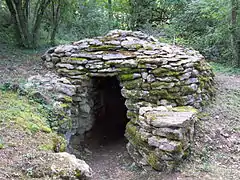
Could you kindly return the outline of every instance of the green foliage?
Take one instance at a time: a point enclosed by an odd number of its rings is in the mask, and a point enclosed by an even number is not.
[[[214,72],[218,73],[222,73],[230,75],[240,75],[240,69],[236,67],[233,67],[228,64],[222,64],[214,62],[210,62],[211,65],[214,71]]]
[[[232,58],[233,47],[231,45],[231,28],[230,19],[228,18],[230,14],[231,6],[228,1],[220,0],[202,0],[198,1],[194,1],[188,4],[184,10],[184,11],[171,21],[171,25],[168,27],[172,31],[168,31],[171,37],[174,38],[175,43],[194,47],[192,48],[198,49],[202,53],[208,58],[212,60],[217,60],[223,62],[231,62]]]
[[[1,138],[0,136],[0,150],[4,148],[4,144],[2,139]]]
[[[113,21],[109,22],[109,16],[108,11],[107,0],[102,1],[90,0],[88,1],[83,1],[79,3],[81,5],[73,7],[70,11],[73,12],[66,17],[65,16],[64,22],[60,26],[59,32],[57,36],[58,40],[63,43],[88,37],[92,37],[102,35],[109,31],[110,29],[114,29],[118,28],[125,29],[128,27],[128,15],[126,11],[127,1],[121,1],[119,0],[113,1],[112,7],[113,15]],[[108,24],[111,23],[111,25]]]
[[[9,44],[16,43],[15,39],[14,38],[14,27],[11,23],[11,16],[10,18],[8,10],[5,4],[2,4],[2,7],[0,7],[0,41],[3,43],[7,43]]]

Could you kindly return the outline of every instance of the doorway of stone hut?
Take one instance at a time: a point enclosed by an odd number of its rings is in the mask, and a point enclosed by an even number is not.
[[[126,115],[127,113],[127,109],[125,105],[125,98],[121,94],[121,89],[120,84],[116,76],[111,77],[92,77],[93,87],[94,114],[95,119],[94,124],[92,128],[86,135],[85,139],[85,143],[90,149],[95,148],[107,146],[112,146],[117,143],[124,143],[124,147],[126,142],[124,135],[126,126],[126,125],[129,120]]]

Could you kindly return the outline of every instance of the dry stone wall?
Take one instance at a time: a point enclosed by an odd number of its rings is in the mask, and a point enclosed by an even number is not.
[[[71,133],[81,136],[92,128],[94,121],[93,84],[91,77],[98,77],[117,76],[122,87],[121,92],[123,97],[126,98],[127,116],[130,120],[126,129],[126,136],[129,140],[128,149],[130,153],[135,159],[140,164],[149,165],[158,170],[166,168],[173,168],[175,164],[186,155],[192,138],[194,113],[189,110],[188,106],[200,109],[206,102],[210,100],[214,92],[213,85],[213,72],[200,53],[194,50],[161,43],[154,38],[140,32],[115,30],[110,32],[105,36],[92,39],[86,39],[67,45],[63,45],[51,48],[41,57],[47,67],[56,71],[58,75],[67,78],[68,82],[65,87],[76,87],[70,91],[66,91],[67,88],[59,89],[64,96],[60,104],[69,108],[71,113]],[[171,107],[182,107],[187,112],[175,112]],[[153,119],[148,115],[153,112]],[[162,161],[167,162],[164,166]],[[162,114],[162,109],[166,113]],[[139,156],[134,157],[134,153]],[[169,124],[163,126],[160,124]],[[172,120],[176,118],[176,122]]]

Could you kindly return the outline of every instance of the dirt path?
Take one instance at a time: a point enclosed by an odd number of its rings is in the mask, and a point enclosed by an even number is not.
[[[44,74],[48,71],[43,67],[43,63],[40,57],[43,53],[45,51],[26,51],[20,50],[8,45],[0,43],[0,84],[7,82],[22,82],[26,81],[29,76],[34,75],[40,74]]]

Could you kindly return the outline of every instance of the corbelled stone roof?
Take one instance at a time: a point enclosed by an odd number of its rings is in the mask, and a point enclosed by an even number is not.
[[[167,44],[159,42],[153,37],[140,32],[116,30],[110,32],[105,36],[92,39],[84,39],[80,41],[74,42],[70,45],[62,45],[51,48],[44,54],[42,58],[46,66],[56,71],[60,77],[56,81],[50,88],[54,89],[58,92],[55,104],[67,112],[71,119],[71,124],[68,119],[64,119],[58,122],[53,122],[52,126],[56,126],[63,132],[70,131],[82,136],[93,127],[96,108],[93,102],[94,96],[92,95],[94,84],[91,78],[98,76],[102,77],[111,76],[116,76],[121,86],[121,94],[126,99],[125,104],[127,108],[127,116],[130,121],[127,125],[125,135],[129,141],[127,147],[130,154],[140,165],[149,165],[158,170],[162,170],[174,168],[180,161],[183,157],[187,155],[193,138],[195,115],[196,111],[191,107],[200,108],[211,99],[214,92],[213,83],[213,73],[210,67],[199,52],[195,50]],[[40,82],[48,88],[51,81]]]

